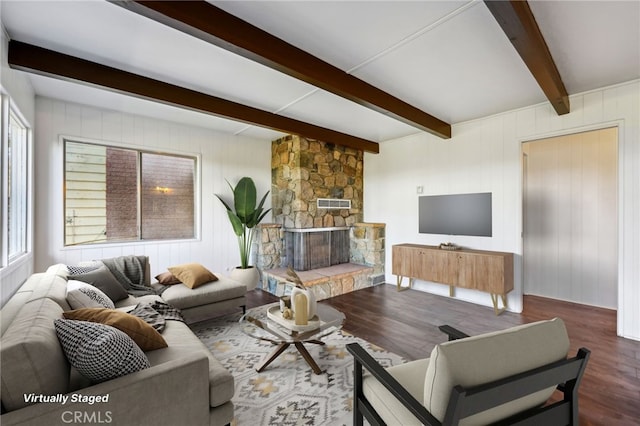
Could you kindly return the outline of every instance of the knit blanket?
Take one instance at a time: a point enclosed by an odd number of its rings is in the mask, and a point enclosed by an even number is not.
[[[145,274],[147,258],[146,256],[127,255],[103,260],[102,261],[112,274],[125,289],[128,294],[136,297],[146,295],[161,295],[164,290],[166,290],[167,286],[162,286],[156,289],[150,287],[145,284]]]
[[[180,310],[165,302],[157,301],[151,302],[153,303],[142,302],[137,305],[134,309],[128,312],[130,314],[140,318],[150,325],[159,332],[163,331],[165,327],[165,320],[172,320],[185,322]]]

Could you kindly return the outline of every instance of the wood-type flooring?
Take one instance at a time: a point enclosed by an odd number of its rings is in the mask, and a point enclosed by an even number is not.
[[[344,329],[355,335],[411,360],[427,357],[437,343],[445,341],[446,337],[437,329],[439,325],[448,324],[471,335],[507,328],[516,325],[556,317],[562,318],[566,324],[571,342],[570,355],[574,354],[580,346],[591,350],[591,356],[580,389],[580,425],[625,426],[640,426],[640,342],[622,338],[616,336],[616,311],[534,296],[524,296],[524,311],[520,314],[509,312],[496,316],[492,308],[414,290],[397,292],[394,285],[379,285],[321,301],[346,313]],[[279,300],[274,296],[259,289],[248,293],[248,308]]]

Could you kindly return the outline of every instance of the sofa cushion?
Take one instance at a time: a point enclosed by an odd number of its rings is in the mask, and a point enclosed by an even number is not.
[[[176,278],[186,286],[193,289],[206,283],[214,281],[218,279],[215,275],[199,263],[190,263],[169,267],[168,269]]]
[[[59,340],[69,361],[80,373],[94,382],[102,382],[141,370],[150,367],[149,362],[145,355],[129,336],[117,329],[107,325],[83,321],[58,319],[53,322]]]
[[[134,308],[137,304],[142,302],[151,303],[155,301],[162,301],[163,299],[158,295],[153,295],[135,296],[129,295],[128,297],[117,302],[115,302],[115,308],[128,308],[129,311]]]
[[[65,293],[65,301],[61,298],[63,291],[66,293],[66,275],[60,275],[49,272],[33,274],[27,278],[25,282],[21,285],[10,299],[2,307],[1,314],[2,318],[1,323],[2,335],[4,333],[15,317],[17,313],[26,302],[43,298],[48,298],[59,304],[64,311],[70,309],[70,305],[67,302]]]
[[[6,331],[12,323],[21,309],[29,300],[31,295],[31,291],[23,291],[25,292],[18,291],[5,303],[0,312],[0,335],[4,336]]]
[[[563,321],[557,317],[556,319],[527,324],[500,331],[448,342],[437,345],[432,351],[426,375],[424,391],[424,404],[428,411],[440,421],[444,419],[452,388],[457,385],[469,387],[490,382],[554,362],[566,358],[569,348],[569,341]],[[551,395],[556,387],[550,388],[461,420],[461,425],[489,424],[528,408],[534,407],[544,403]]]
[[[405,407],[375,378],[370,374],[366,374],[363,378],[363,392],[365,396],[372,404],[377,412],[387,424],[408,426],[413,425],[421,425],[415,416]],[[417,400],[422,402],[424,390],[424,382],[426,375],[426,371],[429,364],[429,358],[412,361],[385,369]]]
[[[76,280],[88,283],[98,288],[103,292],[114,302],[127,298],[129,296],[125,289],[117,280],[105,265],[101,265],[99,268],[85,273],[67,276],[69,279]]]
[[[31,292],[29,299],[30,301],[45,298],[51,299],[60,305],[64,311],[70,309],[70,307],[66,299],[66,288],[67,280],[57,275],[48,273],[35,273],[28,277],[19,290],[20,292],[27,291]]]
[[[193,289],[183,286],[171,286],[162,293],[162,297],[166,302],[179,309],[184,309],[204,305],[236,298],[244,296],[246,292],[246,286],[234,280],[225,277],[221,277],[218,281],[206,283],[198,287]]]
[[[59,276],[63,278],[67,278],[69,274],[69,272],[66,264],[65,264],[60,263],[49,266],[45,272],[49,274],[54,274]]]
[[[235,391],[233,375],[214,357],[208,349],[189,328],[185,323],[179,321],[169,320],[166,323],[163,335],[169,346],[160,350],[149,352],[146,354],[151,365],[153,366],[177,359],[183,358],[185,354],[199,352],[206,354],[209,360],[209,389],[210,407],[217,407],[231,400]]]
[[[47,298],[42,298],[25,303],[2,337],[0,348],[0,358],[1,392],[2,402],[5,408],[10,411],[29,405],[24,399],[24,395],[33,393],[47,395],[63,394],[68,391],[70,366],[57,339],[53,321],[58,318],[62,318],[63,309],[55,302]]]
[[[114,309],[115,307],[113,301],[99,289],[87,283],[75,280],[69,280],[67,283],[67,292],[66,299],[72,309],[101,307],[105,308]]]
[[[109,325],[118,329],[126,334],[144,351],[150,351],[166,347],[167,343],[158,331],[141,319],[128,313],[112,309],[100,308],[84,308],[75,310],[64,312],[64,318],[69,319],[94,322]]]

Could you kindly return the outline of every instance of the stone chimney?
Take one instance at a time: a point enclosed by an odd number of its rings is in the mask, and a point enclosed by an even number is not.
[[[362,222],[363,190],[363,152],[358,150],[297,136],[290,135],[272,142],[272,204],[274,221],[286,228],[294,228],[349,227],[356,223]],[[320,198],[351,200],[351,208],[337,210],[317,208],[317,200]]]

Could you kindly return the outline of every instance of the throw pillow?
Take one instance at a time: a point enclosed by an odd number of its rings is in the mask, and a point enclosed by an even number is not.
[[[95,263],[95,262],[89,265],[67,265],[68,274],[71,275],[77,275],[82,274],[93,271],[97,269],[101,266],[101,263]]]
[[[67,283],[67,290],[66,299],[72,309],[89,308],[105,308],[114,309],[115,307],[110,298],[96,287],[90,285],[90,284],[74,280],[69,280]]]
[[[67,358],[72,366],[76,368],[80,373],[94,382],[101,382],[132,373],[150,367],[147,357],[131,338],[121,331],[113,327],[102,324],[62,319],[55,319],[54,324],[59,341]]]
[[[80,274],[69,275],[70,279],[76,280],[88,283],[98,288],[103,292],[114,302],[127,298],[128,294],[124,288],[117,280],[105,265],[101,265],[97,269]]]
[[[191,289],[195,288],[205,283],[218,280],[218,278],[212,273],[199,263],[190,263],[169,267],[168,270],[184,284]]]
[[[114,327],[125,333],[145,352],[167,347],[167,344],[163,337],[150,325],[141,319],[128,313],[112,309],[100,308],[85,308],[64,312],[63,315],[66,319],[96,322]]]
[[[158,282],[159,283],[165,285],[170,285],[179,284],[182,282],[170,272],[166,271],[156,276],[155,278]]]

